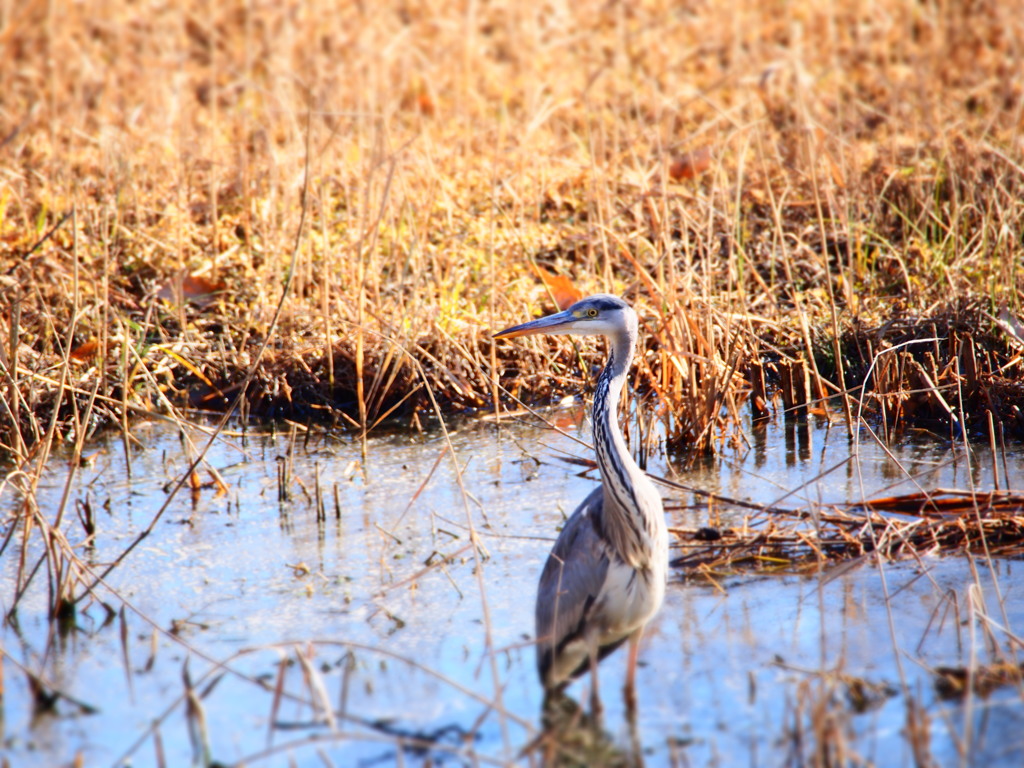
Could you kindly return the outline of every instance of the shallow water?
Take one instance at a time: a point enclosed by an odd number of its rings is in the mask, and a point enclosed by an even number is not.
[[[465,422],[450,435],[464,494],[442,433],[370,436],[365,451],[347,436],[234,436],[217,442],[207,456],[229,487],[222,495],[212,487],[176,495],[152,532],[109,575],[98,597],[117,610],[126,600],[124,623],[95,602],[79,608],[76,628],[48,645],[46,574],[41,573],[0,636],[5,652],[0,749],[12,765],[61,765],[80,755],[88,765],[190,764],[207,757],[224,764],[371,765],[537,762],[521,752],[538,734],[541,699],[531,648],[534,585],[560,522],[594,485],[559,455],[590,456],[570,435],[587,436],[579,408],[549,414],[570,436],[534,424]],[[1010,634],[1024,631],[1024,603],[1015,560],[931,556],[880,566],[872,560],[817,576],[735,575],[713,584],[675,570],[664,607],[645,635],[638,678],[639,713],[632,728],[620,699],[625,653],[616,654],[601,665],[606,760],[620,752],[649,765],[797,765],[823,740],[878,765],[915,765],[907,723],[918,722],[924,748],[942,765],[1020,765],[1024,759],[1024,708],[1021,691],[1010,685],[983,697],[944,701],[935,692],[931,668],[1014,658]],[[844,429],[816,424],[749,429],[750,447],[686,469],[652,462],[651,471],[725,496],[793,507],[945,487],[993,487],[992,457],[935,440],[902,446],[889,456],[865,434],[854,445]],[[130,478],[120,438],[93,444],[72,483],[70,500],[88,500],[97,515],[97,539],[78,551],[97,571],[116,558],[151,523],[188,460],[177,429],[154,422],[136,428]],[[96,713],[86,714],[70,700],[58,700],[56,711],[33,716],[27,679],[14,660]],[[39,495],[41,510],[57,510],[70,468],[59,457],[48,466]],[[13,543],[0,564],[0,601],[9,610],[17,562]],[[706,522],[707,511],[672,511],[669,525]],[[1019,479],[1023,455],[1011,450],[997,471]],[[186,717],[186,675],[201,705],[202,718]],[[65,519],[72,544],[85,539],[71,505]],[[470,523],[489,557],[478,563],[470,544]],[[18,501],[5,485],[0,512],[5,519]],[[289,466],[288,499],[279,500],[279,471]],[[324,498],[325,520],[316,519],[317,482]],[[324,721],[325,701],[337,713],[333,729]],[[569,690],[586,703],[586,678]]]

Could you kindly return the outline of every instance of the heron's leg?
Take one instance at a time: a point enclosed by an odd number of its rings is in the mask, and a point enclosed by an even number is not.
[[[637,716],[635,705],[631,706],[627,705],[626,716],[630,737],[630,743],[632,755],[629,764],[633,768],[644,768],[643,751],[637,726]]]
[[[637,729],[637,710],[632,708],[627,708],[626,713],[626,722],[630,730],[630,750],[631,754],[629,764],[633,768],[644,768],[643,759],[643,745],[640,741],[640,733]]]
[[[626,679],[624,690],[624,697],[627,711],[634,712],[636,707],[636,703],[635,680],[639,649],[639,643],[642,633],[642,627],[634,632],[630,637],[628,643],[628,653]]]

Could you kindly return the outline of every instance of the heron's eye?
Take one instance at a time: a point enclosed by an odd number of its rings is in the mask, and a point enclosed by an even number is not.
[[[587,311],[587,316],[590,317],[597,317],[599,311],[595,308],[589,308]]]

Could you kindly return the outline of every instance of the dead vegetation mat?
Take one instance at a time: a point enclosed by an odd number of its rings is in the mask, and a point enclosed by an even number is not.
[[[869,499],[855,504],[810,509],[772,507],[743,502],[741,508],[747,511],[742,524],[722,527],[677,527],[670,529],[675,536],[672,565],[692,577],[714,580],[741,573],[830,573],[836,575],[872,556],[888,560],[918,561],[929,555],[970,553],[986,557],[1021,557],[1024,553],[1024,492],[1011,490],[974,492],[957,489],[937,489],[890,497]],[[718,511],[739,503],[723,498],[714,498]]]

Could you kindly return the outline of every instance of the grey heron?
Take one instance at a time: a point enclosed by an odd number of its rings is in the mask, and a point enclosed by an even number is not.
[[[610,339],[610,357],[596,384],[592,413],[594,446],[602,482],[579,506],[565,524],[548,557],[539,582],[535,612],[538,672],[547,693],[560,692],[575,678],[591,670],[594,707],[601,707],[597,691],[597,663],[628,640],[629,646],[625,691],[628,706],[635,704],[635,670],[642,629],[661,607],[666,587],[668,563],[668,537],[660,493],[630,455],[618,424],[618,405],[636,347],[638,324],[636,312],[619,297],[597,294],[581,300],[563,311],[500,331],[494,338],[505,339],[534,334],[599,335]]]

